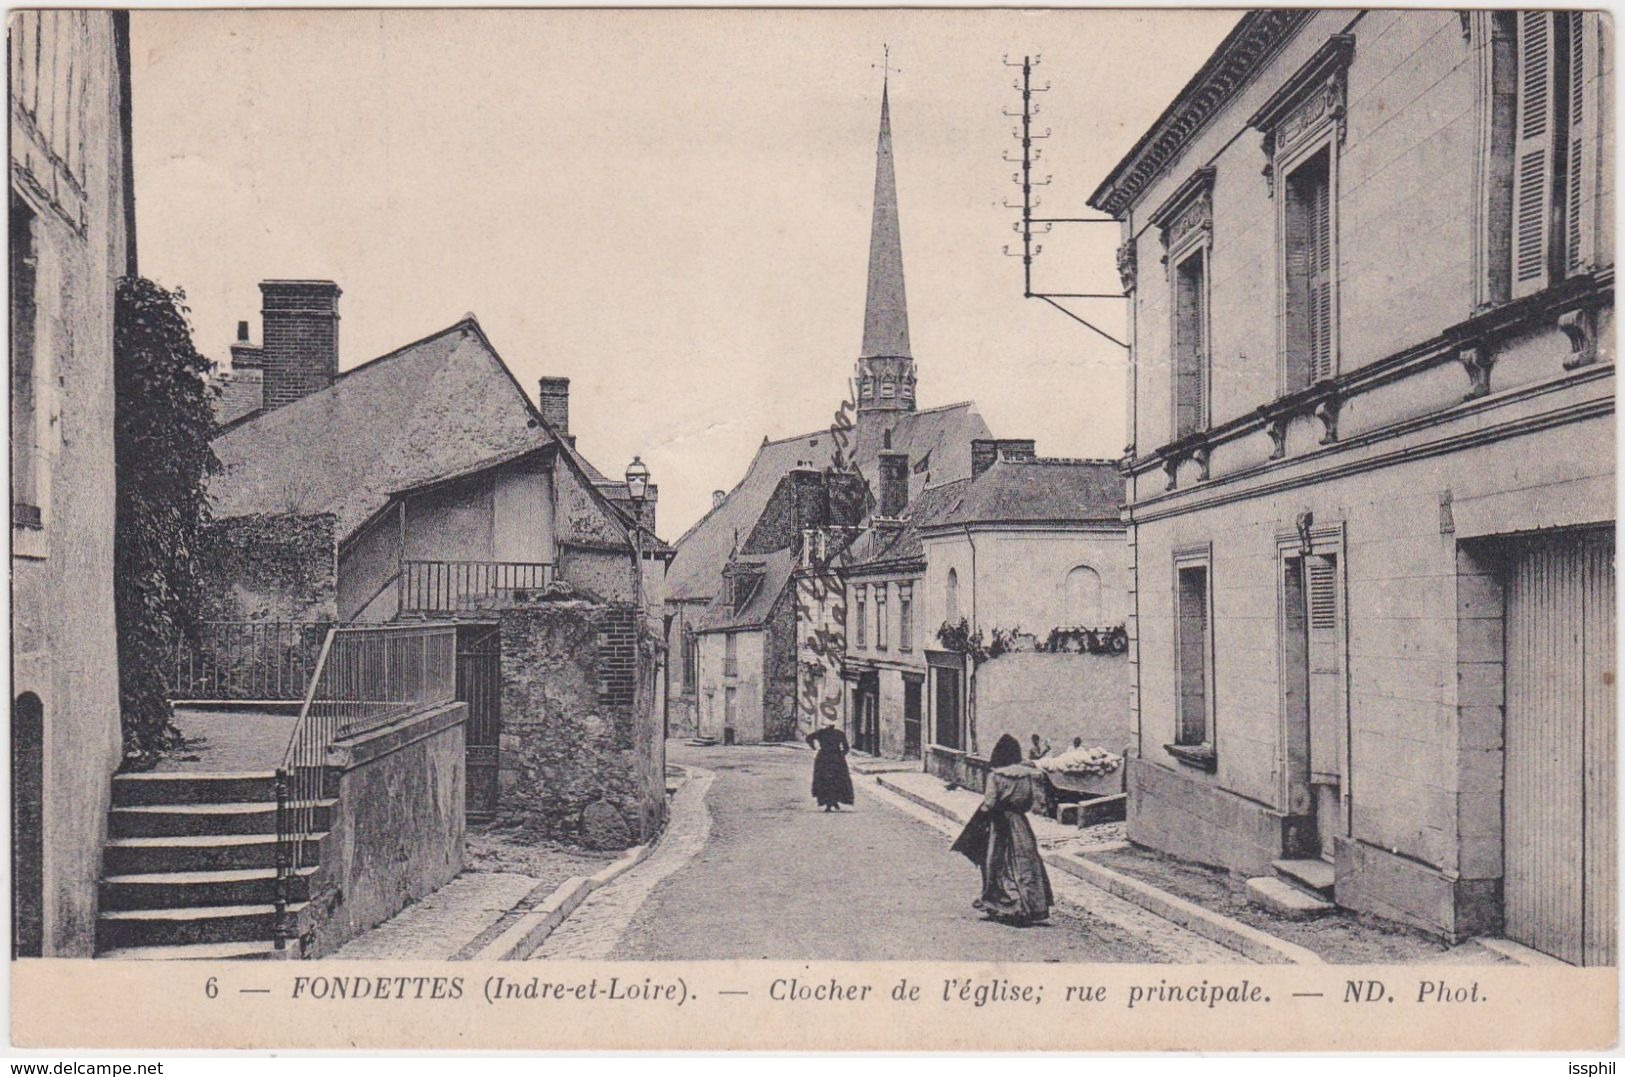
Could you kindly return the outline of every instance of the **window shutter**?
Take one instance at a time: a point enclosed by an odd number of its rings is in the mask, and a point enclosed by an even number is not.
[[[1208,369],[1208,327],[1206,267],[1205,259],[1198,263],[1201,269],[1195,280],[1192,301],[1195,322],[1192,337],[1193,358],[1192,367],[1192,394],[1193,426],[1197,431],[1209,427],[1207,391]]]
[[[1318,176],[1312,188],[1308,207],[1310,251],[1308,302],[1310,357],[1310,382],[1315,382],[1332,377],[1332,313],[1330,203],[1329,177]]]
[[[1310,673],[1337,672],[1339,665],[1337,639],[1338,613],[1336,570],[1335,559],[1313,555],[1307,559],[1307,591]]]
[[[1589,16],[1582,12],[1569,12],[1567,16],[1569,36],[1569,110],[1565,261],[1567,272],[1578,271],[1587,260],[1582,255],[1582,207],[1592,196],[1585,181],[1584,163],[1585,123],[1586,58],[1585,47],[1586,42],[1585,25]]]
[[[1518,101],[1514,183],[1513,296],[1529,295],[1547,286],[1549,256],[1554,113],[1552,50],[1555,13],[1548,11],[1520,12],[1518,48]]]

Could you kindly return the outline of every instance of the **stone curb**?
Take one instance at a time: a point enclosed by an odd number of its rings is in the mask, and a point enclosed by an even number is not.
[[[529,957],[564,920],[568,918],[593,891],[611,882],[640,863],[654,849],[652,844],[633,847],[619,859],[589,877],[573,876],[558,886],[545,899],[471,956],[468,960],[483,961],[522,960]]]
[[[1042,854],[1046,863],[1206,938],[1261,963],[1272,964],[1325,964],[1324,960],[1314,952],[1207,909],[1136,879],[1111,870],[1071,852],[1050,852]],[[962,816],[950,808],[895,784],[878,775],[876,781],[890,791],[955,822],[964,823]]]

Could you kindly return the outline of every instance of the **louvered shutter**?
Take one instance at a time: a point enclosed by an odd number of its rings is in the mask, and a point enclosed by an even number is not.
[[[1308,303],[1311,383],[1332,377],[1332,293],[1329,177],[1318,175],[1310,191],[1307,205],[1309,233],[1309,274]]]
[[[1512,249],[1513,296],[1529,295],[1547,286],[1551,224],[1551,188],[1554,157],[1555,96],[1552,57],[1556,14],[1548,11],[1526,11],[1519,14],[1517,134],[1514,157],[1514,225]]]
[[[1583,240],[1582,213],[1593,196],[1585,177],[1586,107],[1586,76],[1590,66],[1586,52],[1587,35],[1585,29],[1590,16],[1582,12],[1569,12],[1567,16],[1569,43],[1569,111],[1565,238],[1565,267],[1568,272],[1578,271],[1588,260],[1582,249]]]
[[[1306,587],[1308,634],[1310,739],[1311,780],[1324,782],[1336,779],[1341,771],[1341,749],[1343,734],[1343,654],[1336,558],[1328,556],[1306,557]]]

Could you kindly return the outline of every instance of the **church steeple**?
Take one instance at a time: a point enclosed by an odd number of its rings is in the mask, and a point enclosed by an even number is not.
[[[915,369],[910,349],[889,110],[889,49],[880,116],[863,342],[857,372],[859,412],[913,411],[915,404]]]

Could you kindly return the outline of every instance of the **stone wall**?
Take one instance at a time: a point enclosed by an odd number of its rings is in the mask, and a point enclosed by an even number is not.
[[[231,621],[333,621],[338,615],[338,561],[335,517],[329,514],[258,514],[215,521],[206,531],[200,557],[206,590],[204,619]]]
[[[346,942],[438,889],[461,871],[464,865],[467,704],[455,703],[358,737],[339,741],[329,755],[329,779],[337,790],[337,804],[328,836],[322,842],[320,866],[312,887],[312,900],[300,924],[304,958],[327,956]]]
[[[796,586],[784,588],[770,613],[763,633],[763,741],[792,740],[798,738],[797,697],[799,676],[797,642]]]
[[[1017,652],[984,662],[977,672],[977,703],[975,716],[978,744],[989,751],[1002,733],[1015,736],[1026,750],[1035,731],[1049,742],[1056,754],[1071,747],[1074,737],[1082,737],[1085,747],[1099,747],[1123,756],[1129,747],[1128,698],[1130,666],[1126,655]]]
[[[664,747],[654,690],[652,641],[633,649],[629,633],[630,607],[554,592],[535,601],[496,610],[501,625],[502,736],[497,823],[530,838],[543,838],[605,849],[623,848],[653,839],[664,819]]]

